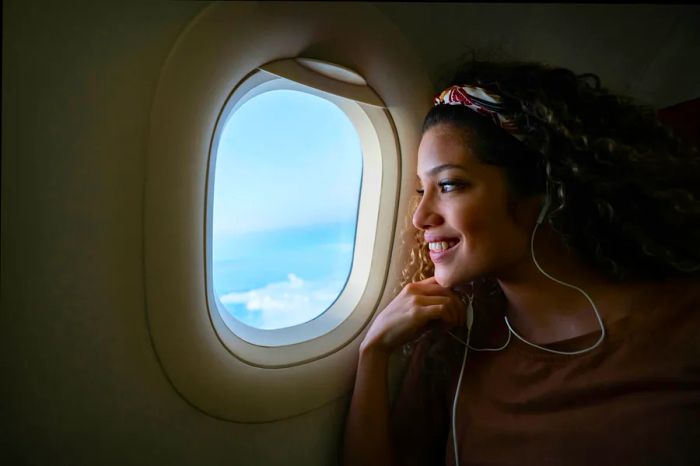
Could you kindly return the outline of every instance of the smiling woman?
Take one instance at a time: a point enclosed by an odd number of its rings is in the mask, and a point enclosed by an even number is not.
[[[432,464],[681,465],[700,463],[700,349],[697,338],[700,328],[700,206],[700,154],[662,127],[651,110],[608,92],[595,76],[534,63],[469,63],[438,93],[424,123],[417,164],[418,198],[413,220],[416,230],[415,261],[407,266],[406,285],[375,319],[361,346],[353,398],[346,426],[345,465],[418,465]],[[385,393],[388,358],[398,348],[411,355],[407,372],[393,406]]]

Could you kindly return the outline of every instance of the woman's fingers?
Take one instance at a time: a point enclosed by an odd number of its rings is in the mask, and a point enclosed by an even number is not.
[[[440,285],[433,278],[421,281],[412,283],[406,285],[405,290],[409,293],[417,294],[436,295],[449,296],[455,294],[451,289],[445,288]]]
[[[451,302],[451,298],[447,296],[435,295],[417,295],[413,297],[414,303],[419,306],[423,306],[438,305],[442,304],[445,305]]]
[[[467,310],[459,295],[450,289],[445,288],[438,284],[436,278],[433,276],[423,280],[413,283],[413,285],[417,285],[416,290],[430,296],[443,296],[449,298],[452,305],[447,308],[446,311],[450,316],[449,320],[457,325],[463,325],[466,321],[466,314]],[[431,304],[438,304],[436,301]]]
[[[426,279],[414,282],[412,283],[437,283],[435,276],[433,276],[426,278]]]
[[[422,312],[423,317],[428,321],[432,321],[434,320],[443,322],[449,326],[459,326],[462,320],[460,317],[460,311],[454,303],[448,302],[449,303],[431,304],[423,307]]]
[[[365,348],[374,346],[383,351],[389,351],[411,339],[435,325],[448,328],[464,324],[466,310],[458,295],[449,289],[442,287],[432,277],[422,281],[408,284],[379,315],[370,328],[365,338]]]

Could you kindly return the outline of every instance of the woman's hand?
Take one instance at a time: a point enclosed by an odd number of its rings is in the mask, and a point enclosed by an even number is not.
[[[438,284],[434,277],[406,285],[403,289],[376,318],[372,324],[361,346],[362,350],[371,349],[386,353],[390,353],[399,346],[415,338],[432,326],[437,325],[446,328],[450,328],[464,324],[466,318],[464,305],[456,293]]]

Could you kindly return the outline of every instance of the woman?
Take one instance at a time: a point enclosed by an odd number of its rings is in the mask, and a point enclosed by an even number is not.
[[[361,346],[354,392],[346,425],[344,457],[345,465],[540,464],[564,465],[615,464],[700,464],[700,231],[700,160],[696,149],[684,146],[657,122],[653,112],[607,92],[593,75],[578,76],[569,71],[533,64],[472,64],[464,68],[435,100],[435,105],[425,119],[417,166],[419,200],[413,217],[418,239],[406,286],[374,321]],[[401,347],[413,350],[396,402],[391,407],[387,389],[388,356]]]

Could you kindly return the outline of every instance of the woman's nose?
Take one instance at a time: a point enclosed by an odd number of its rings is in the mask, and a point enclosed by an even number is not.
[[[426,194],[424,194],[419,203],[413,215],[412,222],[417,229],[424,230],[438,225],[443,222],[443,218],[436,210],[431,198]]]

